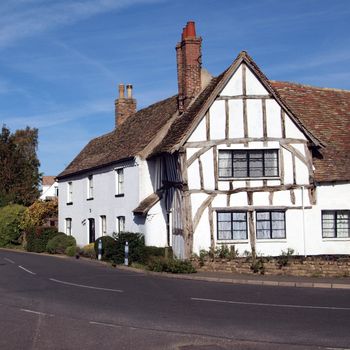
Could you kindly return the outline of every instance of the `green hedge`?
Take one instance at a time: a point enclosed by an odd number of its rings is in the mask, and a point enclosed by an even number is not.
[[[190,261],[184,260],[179,260],[171,258],[158,257],[154,257],[149,260],[147,264],[147,268],[152,271],[158,272],[179,273],[195,273],[196,271]]]
[[[113,260],[117,252],[117,244],[115,240],[115,239],[110,236],[102,236],[104,237],[99,237],[94,243],[94,248],[96,256],[98,256],[98,244],[101,240],[102,242],[102,260],[108,261]]]
[[[138,262],[142,263],[144,261],[145,251],[145,246],[144,237],[141,233],[126,232],[122,232],[117,234],[112,234],[116,242],[116,249],[115,254],[113,257],[113,261],[117,264],[121,264],[124,262],[125,254],[125,245],[128,241],[129,251],[129,264],[134,262]]]
[[[20,225],[25,209],[25,207],[17,204],[11,204],[13,205],[8,205],[4,207],[0,208],[0,246],[3,247],[11,245],[20,245],[20,238],[21,234]]]
[[[71,246],[76,246],[76,241],[74,237],[73,236],[69,236],[63,233],[60,233],[54,237],[49,240],[46,247],[47,252],[51,254],[64,254],[67,248]]]
[[[48,227],[37,227],[29,230],[26,234],[26,251],[41,253],[46,251],[46,248],[48,241],[59,234],[63,234],[64,233],[59,233],[57,229],[56,228]]]

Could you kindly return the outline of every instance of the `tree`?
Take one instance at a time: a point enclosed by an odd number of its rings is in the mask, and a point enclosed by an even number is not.
[[[38,143],[38,129],[32,128],[21,129],[12,134],[6,126],[3,126],[0,136],[0,207],[12,203],[21,204],[26,206],[32,204],[39,196],[39,188],[41,177],[39,170],[40,163],[36,154]]]

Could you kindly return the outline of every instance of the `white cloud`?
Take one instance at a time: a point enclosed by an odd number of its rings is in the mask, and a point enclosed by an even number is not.
[[[16,6],[7,1],[1,5],[2,15],[0,18],[0,48],[12,44],[18,40],[38,34],[55,28],[63,25],[67,25],[110,11],[119,11],[127,7],[139,4],[155,3],[158,0],[97,0],[75,1],[60,1],[46,2],[31,0],[27,1],[23,0],[16,2]]]

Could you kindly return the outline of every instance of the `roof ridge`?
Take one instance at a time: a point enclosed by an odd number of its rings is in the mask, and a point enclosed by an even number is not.
[[[281,83],[295,85],[297,86],[310,88],[315,89],[319,89],[328,91],[343,92],[350,93],[350,90],[333,88],[327,87],[322,87],[299,83],[295,82],[285,81],[273,80],[269,79],[270,82],[273,83]]]

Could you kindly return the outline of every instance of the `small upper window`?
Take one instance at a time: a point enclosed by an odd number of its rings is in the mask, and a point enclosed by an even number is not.
[[[262,150],[219,150],[219,160],[218,164],[219,168],[219,178],[249,178],[272,177],[278,177],[279,173],[278,162],[278,150],[274,149],[266,149]]]
[[[285,219],[285,211],[256,211],[256,233],[257,239],[282,239],[286,238]]]
[[[69,183],[68,181],[67,190],[67,203],[72,203],[73,195],[73,185],[71,181]]]
[[[120,169],[116,169],[116,195],[123,195],[124,193],[124,169],[122,168],[118,168]]]
[[[322,213],[322,238],[350,238],[350,210],[323,210]]]
[[[94,188],[93,179],[93,175],[90,175],[88,178],[88,193],[87,197],[88,199],[92,199],[93,197]]]

